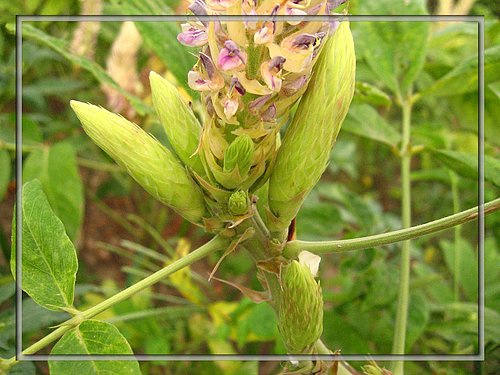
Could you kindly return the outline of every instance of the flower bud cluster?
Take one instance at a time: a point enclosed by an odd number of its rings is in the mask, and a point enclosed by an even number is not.
[[[307,89],[313,67],[326,38],[333,25],[329,22],[303,21],[299,16],[327,14],[344,1],[298,0],[279,1],[273,0],[194,0],[188,10],[198,18],[181,25],[182,29],[177,40],[184,45],[199,48],[197,63],[188,74],[188,83],[191,89],[200,92],[206,111],[206,117],[198,151],[207,172],[207,180],[201,183],[232,191],[239,189],[254,191],[267,180],[280,144],[279,129],[286,121],[291,107]],[[245,22],[208,20],[206,16],[228,15],[261,16],[257,18],[248,17]],[[297,16],[286,22],[276,20],[278,15]],[[238,165],[238,168],[228,168],[228,165]]]

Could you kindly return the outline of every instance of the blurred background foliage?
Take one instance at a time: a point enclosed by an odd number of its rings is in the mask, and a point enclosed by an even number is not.
[[[196,60],[189,49],[177,43],[178,23],[64,22],[24,22],[22,51],[23,103],[23,181],[39,178],[51,205],[79,250],[77,307],[89,307],[183,255],[208,240],[205,234],[148,196],[132,180],[85,136],[68,105],[70,98],[101,105],[131,119],[169,145],[151,105],[148,75],[152,69],[175,83],[196,112],[201,106],[186,84],[186,74]],[[424,53],[422,70],[416,74],[414,87],[421,95],[413,110],[412,146],[416,152],[412,162],[412,220],[416,225],[477,205],[478,103],[477,78],[478,31],[476,23],[433,23],[425,26],[430,30],[427,49],[419,48],[419,24],[352,23],[357,50],[357,94],[324,176],[306,202],[297,219],[299,239],[353,238],[401,228],[398,146],[400,142],[401,112],[393,89],[395,70],[406,76],[414,54]],[[271,308],[264,304],[255,304],[224,283],[205,281],[217,260],[215,256],[178,273],[97,317],[115,323],[137,353],[156,354],[263,354],[284,353]],[[415,354],[470,354],[478,352],[477,267],[478,223],[471,223],[433,238],[422,238],[412,242],[411,293],[406,351]],[[324,342],[332,349],[347,354],[361,353],[382,354],[391,352],[398,285],[400,244],[323,258],[320,270],[325,302]],[[118,1],[32,0],[0,2],[0,226],[1,267],[0,288],[0,356],[7,357],[14,352],[14,284],[8,269],[12,213],[15,197],[15,57],[14,14],[62,15],[67,14],[185,14],[186,3],[176,0]],[[500,90],[499,42],[500,38],[499,5],[495,0],[459,1],[431,0],[426,11],[433,13],[485,15],[486,72],[485,91],[485,201],[498,197],[500,184],[500,138],[498,134]],[[496,374],[500,372],[500,251],[500,216],[496,214],[485,219],[485,318],[486,363],[416,362],[405,365],[409,374]],[[143,374],[201,373],[206,374],[268,374],[280,366],[274,362],[161,362],[141,362]],[[25,346],[47,334],[49,327],[67,318],[65,313],[47,312],[25,297],[23,314]],[[225,259],[217,274],[222,279],[258,289],[252,260],[241,251]],[[350,14],[397,14],[402,1],[351,0],[349,7]],[[47,373],[44,363],[24,363],[13,368],[13,374]],[[380,65],[387,60],[386,52],[398,57],[392,70]],[[370,42],[380,38],[375,52]]]

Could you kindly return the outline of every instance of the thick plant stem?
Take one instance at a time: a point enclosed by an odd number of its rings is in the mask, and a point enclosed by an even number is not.
[[[229,242],[230,240],[217,236],[211,240],[182,258],[174,262],[149,276],[100,303],[76,315],[72,318],[65,322],[58,328],[40,340],[24,350],[22,354],[34,354],[59,338],[65,333],[76,326],[84,320],[92,318],[116,304],[129,298],[139,292],[149,287],[175,272],[203,258],[216,251],[223,249]],[[9,361],[16,360],[13,356]]]
[[[436,220],[416,226],[395,231],[364,237],[346,240],[326,241],[301,241],[297,240],[288,242],[285,247],[283,254],[286,258],[296,258],[300,251],[306,250],[319,255],[333,253],[341,253],[351,251],[367,249],[420,237],[426,235],[433,234],[476,219],[479,214],[479,207],[476,207]],[[500,211],[500,197],[484,205],[484,215]]]
[[[394,354],[404,354],[405,348],[410,288],[410,240],[405,240],[402,245],[402,249],[400,265],[400,275],[397,310],[392,352]],[[402,194],[401,198],[402,214],[402,224],[403,228],[411,228],[411,180],[410,176],[411,166],[411,146],[410,139],[411,117],[412,104],[411,101],[404,101],[402,105],[403,118],[402,127],[401,166],[401,174]],[[402,375],[404,371],[404,361],[398,361],[393,364],[393,373],[396,375]]]

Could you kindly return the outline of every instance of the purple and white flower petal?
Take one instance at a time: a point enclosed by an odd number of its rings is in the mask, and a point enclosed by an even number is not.
[[[238,109],[238,100],[229,98],[223,99],[223,103],[224,113],[227,118],[227,119],[231,119],[236,113]]]
[[[294,94],[300,90],[307,82],[307,75],[303,75],[298,78],[290,81],[285,81],[282,85],[282,87],[281,92],[286,96],[290,96]]]
[[[188,8],[194,15],[201,16],[205,16],[208,14],[205,2],[202,0],[194,0]],[[203,25],[207,26],[208,22],[201,20],[200,21]]]
[[[216,91],[221,89],[224,85],[224,80],[218,72],[215,67],[210,57],[203,53],[199,53],[200,61],[204,71],[207,74],[204,74],[199,71],[195,70],[191,70],[188,74],[188,85],[193,89],[199,91]]]
[[[205,0],[208,8],[215,11],[225,11],[234,4],[237,0]]]
[[[202,30],[195,27],[188,23],[181,24],[182,32],[177,36],[177,40],[182,44],[186,46],[195,47],[199,47],[205,45],[208,41],[208,36],[205,30]]]
[[[255,32],[254,37],[254,43],[257,44],[264,44],[268,43],[272,41],[274,36],[274,24],[271,22],[267,22],[262,28]]]
[[[281,90],[282,80],[280,74],[286,61],[284,57],[280,56],[276,56],[268,62],[264,62],[261,66],[260,70],[263,78],[267,86],[273,91],[278,92]]]
[[[224,44],[224,48],[220,50],[218,58],[218,65],[221,69],[225,71],[232,70],[244,67],[246,63],[247,57],[246,53],[240,50],[236,44],[236,43],[231,40],[227,40]]]
[[[258,98],[250,102],[248,105],[249,112],[255,115],[259,112],[262,107],[267,103],[271,96],[270,93],[269,95],[265,95]]]
[[[276,106],[277,105],[273,104],[267,108],[261,115],[261,119],[264,121],[268,122],[273,121],[276,119],[276,115],[277,111]]]
[[[246,91],[246,90],[236,76],[231,79],[230,86],[230,91],[231,93],[233,89],[237,91],[241,96],[245,95]]]
[[[307,12],[303,10],[288,5],[293,2],[288,2],[286,7],[285,10],[285,14],[288,16],[303,16],[307,15]],[[303,19],[302,17],[297,17],[292,20],[287,20],[288,24],[293,25],[297,25],[301,23]]]

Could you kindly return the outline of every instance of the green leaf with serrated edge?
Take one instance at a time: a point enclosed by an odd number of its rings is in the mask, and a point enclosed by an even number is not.
[[[4,149],[0,149],[0,200],[2,200],[7,190],[8,185],[10,181],[11,173],[11,159],[8,151]]]
[[[71,307],[73,303],[75,282],[78,265],[75,248],[66,234],[62,223],[53,212],[42,189],[42,185],[37,179],[23,185],[22,202],[22,251],[22,288],[36,302],[47,309],[56,310],[66,307]],[[11,271],[15,278],[16,272],[16,222],[15,217],[13,221],[12,238]]]
[[[136,22],[135,25],[139,31],[146,45],[151,48],[173,74],[179,83],[192,94],[193,93],[187,84],[187,76],[188,72],[196,62],[196,57],[190,52],[196,52],[195,50],[181,45],[177,40],[177,35],[181,32],[180,25],[176,22],[162,22]],[[118,9],[122,14],[159,15],[174,14],[173,10],[169,7],[161,0],[130,0],[125,2],[120,1]]]
[[[115,326],[111,324],[95,320],[86,320],[76,327],[67,332],[56,344],[52,350],[51,355],[79,354],[84,355],[133,355],[132,349],[127,341]],[[141,372],[137,361],[122,361],[118,360],[100,361],[91,360],[83,361],[59,361],[49,360],[50,375],[84,374],[87,375],[104,375],[117,374],[140,375]]]
[[[61,220],[64,224],[68,235],[73,241],[77,238],[83,218],[84,199],[83,186],[77,165],[76,154],[72,146],[67,143],[58,143],[52,147],[48,147],[41,150],[37,150],[31,153],[26,160],[23,167],[23,181],[27,182],[36,178],[40,180],[43,186],[44,191],[54,212]]]
[[[36,41],[52,49],[74,64],[91,73],[101,84],[105,84],[110,86],[118,91],[126,97],[137,112],[141,115],[153,112],[152,108],[146,105],[137,97],[131,94],[125,90],[113,80],[103,68],[95,62],[83,56],[76,55],[70,52],[68,46],[64,40],[48,35],[44,31],[24,22],[22,32],[23,38],[24,38]],[[7,29],[11,32],[15,32],[15,28],[14,25],[7,25]]]
[[[344,130],[362,137],[384,143],[390,146],[396,146],[400,141],[400,136],[399,132],[386,122],[384,118],[380,116],[374,108],[366,104],[364,105],[357,105],[351,107],[345,120],[344,126]]]
[[[478,168],[479,162],[478,155],[464,152],[445,150],[431,150],[431,155],[446,166],[454,171],[462,177],[471,178],[477,180],[478,178]],[[494,158],[485,154],[484,159],[484,176],[485,180],[490,182],[499,187],[500,187],[500,160]]]
[[[444,96],[461,95],[465,93],[477,91],[479,74],[478,65],[478,57],[475,55],[462,62],[453,69],[447,74],[432,85],[421,92],[421,95],[426,96],[432,95],[437,96]],[[484,72],[488,82],[494,82],[500,79],[500,45],[485,50],[484,55]]]
[[[394,93],[400,92],[404,95],[411,87],[424,65],[427,48],[430,23],[426,22],[362,22],[356,25],[355,33],[357,42],[356,47],[359,56],[363,56],[375,75]],[[362,14],[406,15],[404,14],[421,15],[427,14],[425,0],[380,0],[376,1],[367,1],[360,3],[358,11]]]

